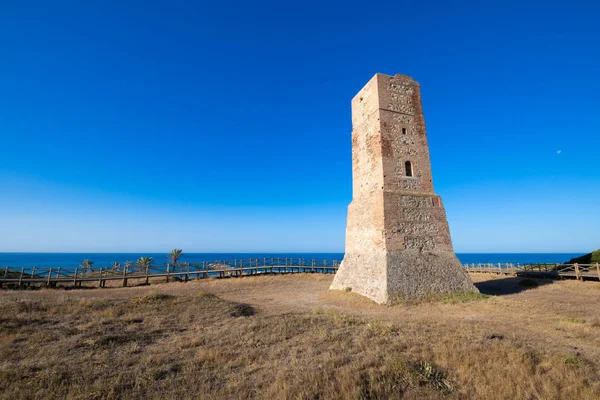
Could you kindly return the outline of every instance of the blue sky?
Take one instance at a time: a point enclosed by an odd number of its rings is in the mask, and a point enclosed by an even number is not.
[[[412,75],[421,85],[436,192],[443,196],[456,252],[585,252],[599,247],[597,229],[600,224],[600,77],[600,3],[592,1],[411,2],[343,2],[63,1],[2,2],[0,14],[0,251],[165,251],[176,246],[188,251],[343,251],[346,209],[351,199],[350,100],[375,72]]]

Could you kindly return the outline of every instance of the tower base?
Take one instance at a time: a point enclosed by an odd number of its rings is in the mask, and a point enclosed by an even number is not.
[[[417,249],[408,249],[400,251],[346,254],[335,276],[330,288],[334,290],[346,290],[350,289],[354,292],[367,297],[380,304],[443,295],[479,292],[472,282],[458,259],[453,252],[434,250],[421,251]]]

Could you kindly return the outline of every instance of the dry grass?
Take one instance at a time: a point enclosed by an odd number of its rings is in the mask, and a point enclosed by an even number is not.
[[[599,300],[600,292],[594,285],[576,288],[569,282],[524,289],[515,281],[511,285],[523,291],[512,294],[448,298],[441,301],[385,307],[372,304],[354,293],[326,291],[331,277],[302,275],[167,284],[136,288],[61,291],[1,292],[0,302],[0,398],[58,398],[81,399],[124,398],[198,398],[377,399],[410,398],[555,399],[564,398],[597,399],[600,394],[600,378],[597,337],[600,333],[595,307],[581,306]],[[538,303],[538,297],[547,298],[571,296],[582,293],[575,304]]]

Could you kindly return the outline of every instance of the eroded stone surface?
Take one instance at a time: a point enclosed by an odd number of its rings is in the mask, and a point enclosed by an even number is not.
[[[477,291],[454,254],[447,221],[441,198],[434,193],[425,125],[422,109],[419,84],[406,75],[391,76],[376,74],[352,100],[352,143],[353,197],[348,213],[345,256],[330,289],[351,289],[382,304],[400,298],[417,298],[430,295]]]

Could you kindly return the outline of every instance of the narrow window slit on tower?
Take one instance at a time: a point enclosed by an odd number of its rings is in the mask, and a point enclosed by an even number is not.
[[[402,128],[402,134],[404,134],[404,136],[407,132],[406,128]]]
[[[405,164],[405,169],[407,178],[408,177],[413,177],[413,173],[412,164],[410,161],[406,161]]]

